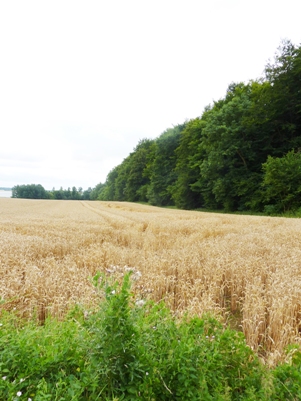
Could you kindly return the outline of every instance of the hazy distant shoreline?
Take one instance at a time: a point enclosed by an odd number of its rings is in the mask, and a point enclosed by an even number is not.
[[[0,198],[3,197],[10,198],[12,195],[12,189],[7,188],[3,189],[5,188],[0,188]]]

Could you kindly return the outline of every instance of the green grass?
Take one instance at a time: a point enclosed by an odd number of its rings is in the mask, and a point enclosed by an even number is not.
[[[81,307],[74,308],[62,322],[49,317],[41,327],[36,321],[24,322],[13,313],[1,313],[0,322],[0,400],[68,401],[87,400],[147,400],[151,401],[180,400],[190,401],[199,400],[209,401],[248,400],[301,400],[301,353],[295,346],[290,349],[290,362],[270,370],[261,363],[256,355],[246,344],[243,334],[225,327],[211,316],[176,319],[163,304],[146,303],[143,307],[136,306],[130,291],[130,275],[126,275],[122,284],[108,282],[99,274],[92,279],[100,294],[99,311],[87,315]]]

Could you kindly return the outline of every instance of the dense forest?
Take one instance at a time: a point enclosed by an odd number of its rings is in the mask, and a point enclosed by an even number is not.
[[[231,83],[228,88],[225,97],[206,107],[201,116],[167,130],[154,140],[144,139],[139,142],[133,152],[108,174],[105,184],[101,184],[95,189],[98,200],[109,200],[139,202],[148,202],[153,205],[162,206],[173,206],[185,209],[203,208],[230,211],[255,211],[269,213],[279,213],[300,208],[301,204],[301,46],[296,46],[287,40],[282,42],[273,61],[267,64],[262,78],[247,83]]]
[[[111,170],[104,184],[100,183],[95,188],[84,191],[75,189],[46,191],[40,188],[39,197],[58,199],[81,199],[144,202],[159,206],[174,206],[184,209],[196,209],[200,208],[230,211],[251,211],[271,214],[297,210],[301,207],[301,47],[285,39],[276,53],[273,61],[267,64],[262,78],[244,83],[230,83],[224,97],[205,108],[201,116],[168,129],[155,139],[142,139],[122,163]],[[20,191],[29,190],[29,186],[13,187],[13,197],[34,197],[20,195]]]

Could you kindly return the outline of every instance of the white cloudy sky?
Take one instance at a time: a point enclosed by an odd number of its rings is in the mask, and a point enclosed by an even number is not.
[[[301,43],[300,17],[301,13],[301,0],[81,0],[0,0],[0,186],[13,186],[19,184],[40,183],[47,189],[72,186],[87,188],[105,180],[108,172],[128,155],[142,138],[155,138],[168,128],[200,115],[206,105],[224,96],[230,82],[246,81],[260,77],[268,60],[272,58],[282,38],[289,38],[297,45]]]

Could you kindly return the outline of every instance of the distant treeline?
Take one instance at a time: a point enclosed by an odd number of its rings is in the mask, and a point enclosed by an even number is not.
[[[295,210],[301,207],[301,46],[297,47],[289,41],[283,41],[276,54],[274,61],[266,65],[263,78],[247,83],[233,83],[229,85],[225,97],[206,107],[201,116],[167,130],[155,140],[144,139],[139,142],[134,151],[109,173],[104,184],[99,184],[94,190],[94,196],[100,200],[147,202],[153,205],[164,206],[174,205],[179,208],[188,209],[202,208],[231,211],[253,211],[269,213],[277,213],[290,210]]]
[[[62,188],[62,187],[58,190],[52,189],[51,191],[47,191],[42,185],[38,184],[31,184],[27,185],[17,185],[12,188],[12,198],[39,199],[49,199],[72,200],[92,200],[97,198],[97,192],[91,188],[83,191],[81,187],[77,189],[76,187],[68,188],[67,190]]]

